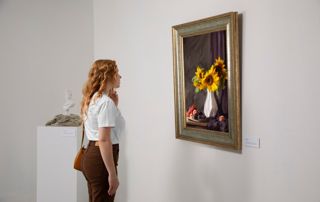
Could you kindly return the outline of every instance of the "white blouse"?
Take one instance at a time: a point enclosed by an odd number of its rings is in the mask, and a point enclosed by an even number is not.
[[[111,127],[111,140],[112,144],[118,144],[120,140],[120,137],[124,130],[125,125],[125,121],[119,110],[111,98],[109,98],[104,92],[101,97],[97,99],[93,102],[94,98],[97,94],[96,92],[92,98],[90,103],[88,107],[87,115],[85,118],[84,127],[85,125],[85,133],[88,140],[97,141],[99,140],[98,128],[103,127]]]

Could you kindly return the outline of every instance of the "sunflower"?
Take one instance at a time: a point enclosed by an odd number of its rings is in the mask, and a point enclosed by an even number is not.
[[[213,92],[217,90],[219,86],[219,83],[220,79],[217,72],[216,73],[215,68],[213,64],[210,69],[206,72],[204,78],[202,79],[202,83],[206,86],[209,91]]]
[[[205,74],[204,69],[199,66],[197,66],[197,69],[195,74],[197,78],[202,79],[203,79],[204,75]]]
[[[197,93],[202,90],[206,88],[206,87],[203,83],[201,79],[200,79],[195,76],[192,80],[193,80],[193,85],[196,87],[195,92]]]
[[[194,77],[192,78],[193,84],[196,88],[195,91],[197,93],[205,88],[207,87],[203,84],[203,82],[202,81],[204,77],[205,73],[204,69],[199,66],[198,66]]]
[[[215,69],[215,70],[218,74],[220,78],[227,79],[227,71],[225,67],[224,60],[222,60],[219,56],[215,61],[214,65]]]

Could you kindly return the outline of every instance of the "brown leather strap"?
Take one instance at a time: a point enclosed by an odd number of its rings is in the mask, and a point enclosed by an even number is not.
[[[84,135],[84,130],[85,130],[84,126],[84,122],[82,122],[82,136],[81,147],[83,147]]]

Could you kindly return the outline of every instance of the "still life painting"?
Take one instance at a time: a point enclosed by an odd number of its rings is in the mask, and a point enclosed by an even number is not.
[[[228,13],[178,25],[172,27],[173,41],[175,100],[176,138],[187,140],[213,145],[238,151],[241,151],[241,130],[240,80],[238,14],[236,11]]]

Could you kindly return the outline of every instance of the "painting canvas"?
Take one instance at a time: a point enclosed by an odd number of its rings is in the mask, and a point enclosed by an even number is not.
[[[211,130],[228,132],[228,120],[227,83],[227,67],[224,63],[226,60],[226,30],[223,30],[200,35],[184,38],[183,43],[185,78],[185,90],[186,94],[185,99],[187,115],[186,117],[187,125]],[[205,104],[210,106],[210,110]]]
[[[238,14],[234,12],[224,14],[184,24],[173,26],[173,46],[175,93],[176,134],[176,138],[210,144],[239,151],[241,150],[240,91],[240,85],[238,35]]]

